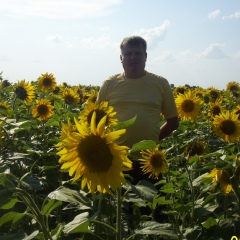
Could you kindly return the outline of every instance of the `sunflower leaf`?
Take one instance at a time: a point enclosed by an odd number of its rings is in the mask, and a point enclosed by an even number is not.
[[[114,130],[118,130],[126,128],[134,124],[137,118],[137,116],[134,117],[128,120],[123,122],[119,122],[114,126]]]
[[[158,146],[157,145],[154,141],[150,140],[144,140],[139,142],[135,144],[134,144],[130,150],[130,154],[134,152],[143,150],[148,149],[154,149]]]

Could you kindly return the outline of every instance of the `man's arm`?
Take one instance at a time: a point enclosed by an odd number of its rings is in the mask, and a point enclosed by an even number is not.
[[[175,130],[179,127],[179,121],[178,116],[172,118],[166,119],[166,122],[162,125],[160,129],[159,140],[161,140],[168,136]]]

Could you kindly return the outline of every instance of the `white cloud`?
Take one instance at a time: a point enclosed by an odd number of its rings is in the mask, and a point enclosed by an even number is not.
[[[0,62],[5,62],[10,60],[9,57],[8,57],[5,55],[0,55]],[[1,69],[0,68],[0,70],[1,70]]]
[[[225,46],[224,44],[214,43],[212,44],[203,51],[200,55],[200,57],[204,58],[215,59],[219,59],[227,57],[225,53],[224,52],[224,46]]]
[[[169,51],[165,51],[163,52],[157,57],[152,60],[151,60],[149,64],[151,65],[155,65],[161,63],[171,63],[175,61],[176,60],[173,54]]]
[[[102,49],[110,45],[110,37],[107,35],[103,35],[97,38],[92,37],[83,39],[80,42],[81,46],[85,48],[94,49]]]
[[[149,48],[153,48],[157,46],[158,42],[163,40],[165,37],[168,29],[171,24],[169,20],[165,20],[163,24],[159,27],[157,27],[149,29],[142,29],[135,31],[134,35],[138,35],[142,37],[147,41],[148,45]]]
[[[0,13],[7,15],[15,16],[20,17],[27,17],[31,16],[38,17],[52,18],[63,19],[68,18],[75,19],[73,18],[94,17],[103,16],[111,14],[113,7],[117,5],[122,3],[122,0],[1,0]]]
[[[227,16],[223,16],[223,19],[229,19],[236,18],[240,18],[240,11],[238,11],[233,14]]]
[[[240,51],[239,51],[234,54],[234,55],[236,58],[240,58]]]
[[[72,44],[61,36],[57,34],[55,35],[54,35],[47,37],[47,41],[52,43],[59,44],[64,44],[67,48],[72,47]]]
[[[212,20],[215,19],[220,15],[221,11],[220,10],[216,10],[208,14],[208,19]]]

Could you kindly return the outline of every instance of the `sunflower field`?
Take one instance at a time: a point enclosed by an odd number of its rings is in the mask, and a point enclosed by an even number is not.
[[[0,240],[36,240],[82,240],[93,239],[108,240],[112,239],[121,240],[153,240],[164,239],[193,240],[240,239],[240,84],[236,82],[229,82],[224,90],[211,87],[206,89],[189,85],[172,87],[179,115],[180,123],[179,128],[158,144],[149,140],[137,143],[130,149],[115,143],[122,136],[130,125],[134,124],[135,118],[122,122],[117,121],[114,110],[107,102],[95,103],[99,86],[71,86],[66,83],[59,85],[53,74],[44,73],[35,81],[20,80],[16,83],[11,83],[0,74]],[[143,173],[150,178],[133,185],[130,171],[133,167],[131,154],[138,152],[143,156],[139,159]]]

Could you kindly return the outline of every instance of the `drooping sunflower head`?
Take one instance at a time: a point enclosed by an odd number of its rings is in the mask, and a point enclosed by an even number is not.
[[[36,104],[32,107],[32,112],[33,116],[39,120],[47,120],[53,115],[53,111],[54,107],[52,106],[50,101],[46,99],[39,99],[41,100],[36,100]]]
[[[143,150],[140,152],[143,158],[138,160],[142,161],[140,162],[143,166],[141,167],[144,174],[149,174],[149,178],[153,178],[157,179],[160,174],[168,171],[168,164],[167,164],[165,152],[162,150],[160,150],[156,147],[155,149],[151,149]]]
[[[220,191],[226,194],[229,194],[230,192],[234,192],[234,190],[232,186],[231,179],[233,175],[233,173],[232,169],[221,170],[214,168],[209,174],[204,177],[207,178],[212,178],[212,182],[214,182],[218,183]]]
[[[205,142],[203,141],[194,141],[190,142],[184,150],[184,155],[187,156],[188,156],[188,160],[191,161],[192,157],[196,155],[200,156],[208,152],[209,149],[207,147]]]
[[[80,114],[79,118],[80,120],[85,122],[89,125],[90,125],[93,113],[96,112],[96,124],[98,124],[103,117],[106,116],[107,116],[106,123],[107,126],[112,126],[116,124],[118,120],[113,117],[117,114],[114,111],[113,107],[109,106],[108,103],[109,102],[101,102],[100,104],[92,102],[93,101],[87,101],[85,106]]]
[[[24,80],[18,81],[18,84],[16,86],[15,91],[16,97],[20,99],[26,103],[30,103],[35,97],[35,87],[29,83]]]
[[[56,86],[56,80],[53,74],[44,73],[46,74],[41,74],[41,75],[38,79],[38,83],[40,87],[42,90],[43,91],[54,90]]]
[[[234,81],[230,82],[227,84],[227,89],[225,90],[232,92],[239,92],[240,90],[240,84]]]
[[[175,100],[177,108],[179,115],[183,120],[188,121],[194,121],[194,119],[198,116],[202,102],[193,92],[189,91],[184,94],[181,94],[177,96]]]
[[[234,142],[239,140],[240,136],[240,122],[238,119],[238,114],[237,116],[234,112],[226,111],[225,113],[223,112],[218,115],[215,116],[213,122],[213,124],[214,130],[217,136],[218,136],[227,142],[230,143]]]
[[[123,183],[126,184],[125,178],[123,172],[131,169],[132,163],[127,157],[128,151],[128,147],[124,146],[118,146],[115,142],[126,130],[124,129],[116,131],[110,131],[106,132],[106,122],[107,116],[104,116],[96,126],[96,112],[93,112],[90,128],[85,122],[81,122],[75,119],[75,122],[77,131],[72,133],[68,132],[65,137],[62,150],[56,154],[61,156],[59,163],[63,164],[61,169],[69,169],[69,176],[75,175],[73,180],[75,181],[81,177],[81,187],[85,188],[86,185],[93,194],[97,190],[102,193],[108,193],[110,189],[114,190],[121,187]]]
[[[76,91],[75,91],[71,88],[65,88],[62,92],[62,98],[65,103],[69,105],[71,105],[76,104],[80,102],[80,98]]]

